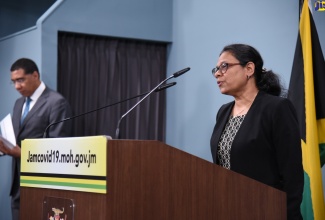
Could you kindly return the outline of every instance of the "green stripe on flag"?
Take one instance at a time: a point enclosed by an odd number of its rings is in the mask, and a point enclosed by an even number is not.
[[[301,211],[303,216],[304,216],[304,220],[314,220],[314,216],[312,206],[311,194],[310,185],[310,179],[307,173],[305,171],[304,173],[304,186],[303,199],[301,207]]]

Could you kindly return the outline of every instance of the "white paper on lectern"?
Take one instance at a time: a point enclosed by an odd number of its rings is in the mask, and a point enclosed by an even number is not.
[[[14,132],[13,127],[11,116],[9,113],[5,118],[0,121],[0,125],[1,133],[0,138],[7,147],[12,148],[15,146],[16,146],[16,140]],[[3,154],[1,151],[0,154]]]

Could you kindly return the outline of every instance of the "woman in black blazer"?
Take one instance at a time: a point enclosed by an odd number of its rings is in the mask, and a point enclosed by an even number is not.
[[[217,65],[212,71],[217,80],[218,85],[222,94],[230,95],[234,97],[233,101],[222,106],[217,113],[216,122],[211,139],[211,149],[213,161],[219,165],[286,192],[287,196],[287,219],[302,219],[300,208],[302,197],[304,180],[302,162],[302,155],[299,128],[296,113],[292,104],[288,99],[280,97],[282,91],[278,76],[274,73],[263,68],[263,61],[258,51],[249,45],[239,44],[233,44],[225,47],[220,54]]]

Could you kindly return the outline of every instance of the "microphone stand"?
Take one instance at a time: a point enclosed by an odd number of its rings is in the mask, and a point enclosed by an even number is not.
[[[47,138],[49,137],[48,132],[49,128],[52,126],[66,121],[69,120],[82,116],[96,111],[109,107],[125,102],[135,98],[140,97],[149,93],[149,92],[152,93],[153,91],[158,92],[159,92],[175,85],[176,85],[176,82],[172,82],[165,85],[163,85],[160,87],[158,87],[162,84],[159,84],[152,92],[152,90],[126,99],[121,101],[110,104],[87,112],[85,112],[81,114],[66,118],[62,120],[54,122],[48,125],[45,130],[43,136],[43,138]]]
[[[119,139],[119,127],[122,119],[130,112],[136,107],[145,99],[152,93],[160,86],[167,81],[172,78],[175,78],[181,75],[190,70],[190,67],[188,67],[175,73],[170,76],[161,82],[153,89],[132,107],[124,114],[121,117],[118,122],[115,138],[118,139]]]

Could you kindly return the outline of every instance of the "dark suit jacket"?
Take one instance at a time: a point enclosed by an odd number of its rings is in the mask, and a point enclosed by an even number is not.
[[[304,177],[302,165],[302,154],[299,127],[295,110],[291,102],[287,99],[270,95],[263,92],[259,92],[251,106],[234,139],[230,153],[230,158],[231,170],[237,172],[268,185],[287,192],[288,219],[302,219],[300,212],[300,204],[302,200]],[[217,148],[219,140],[226,124],[229,119],[234,103],[234,101],[222,106],[218,112],[215,125],[211,139],[211,149],[213,160],[216,164],[220,164],[217,157]]]
[[[12,118],[14,131],[16,136],[17,144],[19,146],[21,146],[21,141],[28,138],[42,138],[45,130],[48,125],[52,123],[63,119],[71,116],[71,112],[70,107],[67,101],[58,93],[46,87],[46,88],[41,95],[37,101],[24,120],[23,124],[20,126],[20,120],[25,99],[24,97],[17,99],[13,111],[13,116]],[[20,195],[19,191],[20,179],[20,158],[13,158],[13,178],[10,196],[11,195],[14,202],[14,206],[18,205],[19,209],[19,201]],[[71,123],[61,123],[51,127],[49,131],[49,137],[66,137],[71,135]]]

